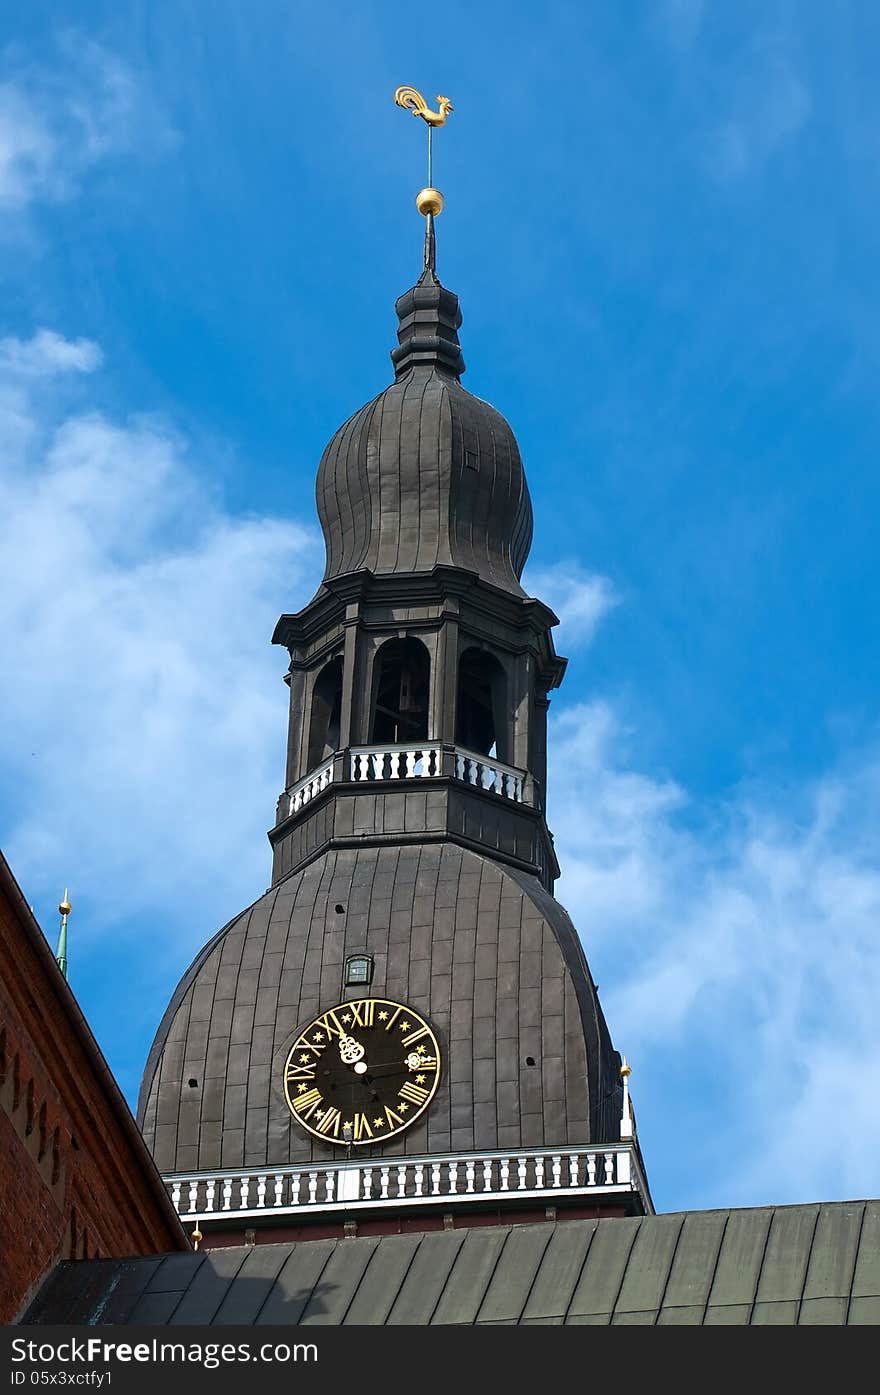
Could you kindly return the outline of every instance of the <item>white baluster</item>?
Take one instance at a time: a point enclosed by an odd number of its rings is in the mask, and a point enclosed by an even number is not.
[[[232,1182],[232,1178],[225,1178],[223,1185],[223,1201],[222,1210],[230,1210],[231,1206]]]
[[[413,778],[415,774],[415,768],[417,752],[412,749],[406,752],[406,778]]]
[[[475,1167],[473,1159],[467,1159],[465,1171],[466,1181],[466,1192],[470,1193],[474,1191],[475,1172]]]
[[[609,1186],[613,1184],[613,1161],[614,1155],[610,1153],[605,1155],[605,1183]]]
[[[517,1160],[518,1176],[519,1180],[517,1189],[526,1189],[526,1157],[520,1156]]]
[[[198,1182],[195,1180],[190,1182],[188,1196],[189,1194],[189,1212],[191,1213],[196,1211],[197,1207],[197,1198]]]
[[[312,1205],[316,1203],[317,1188],[318,1182],[318,1174],[317,1170],[309,1170],[309,1180],[308,1189],[309,1193],[308,1200],[308,1204]]]
[[[397,1195],[401,1197],[405,1195],[406,1173],[406,1165],[400,1164],[397,1169]]]
[[[382,1165],[380,1169],[380,1182],[381,1186],[380,1190],[381,1198],[385,1200],[388,1196],[389,1178],[390,1168],[386,1165]]]
[[[257,1203],[258,1208],[265,1208],[266,1180],[266,1175],[260,1174],[257,1180],[257,1194],[258,1198]]]
[[[455,777],[460,780],[465,780],[465,759],[460,753],[456,752],[455,757]]]
[[[176,1211],[180,1213],[181,1184],[179,1180],[173,1181],[171,1195],[172,1203]]]
[[[448,1165],[449,1190],[451,1194],[455,1194],[457,1190],[457,1185],[458,1169],[457,1164],[453,1162]]]
[[[206,1193],[206,1211],[211,1212],[214,1208],[214,1202],[216,1181],[213,1177],[207,1182]]]
[[[372,1193],[372,1179],[373,1171],[372,1167],[365,1167],[362,1174],[363,1182],[363,1195],[365,1200],[371,1199]]]
[[[415,1164],[414,1174],[415,1190],[414,1195],[420,1197],[423,1195],[423,1181],[424,1169],[422,1163]]]
[[[509,1190],[509,1177],[510,1163],[508,1158],[502,1158],[500,1166],[500,1190],[505,1191]]]
[[[300,1201],[300,1193],[302,1178],[302,1174],[298,1172],[293,1174],[291,1192],[291,1205],[295,1207],[299,1205]]]
[[[325,1199],[328,1204],[334,1202],[334,1189],[336,1177],[335,1169],[331,1168],[327,1168],[324,1173],[325,1179]]]
[[[389,778],[394,779],[400,778],[400,763],[403,753],[399,752],[391,752],[389,756]]]
[[[578,1184],[578,1158],[576,1154],[569,1154],[569,1169],[570,1185],[575,1188]]]
[[[432,1182],[431,1191],[434,1196],[440,1194],[440,1162],[433,1162],[431,1166]]]
[[[535,1158],[535,1178],[536,1188],[540,1190],[544,1185],[544,1159],[542,1155]]]
[[[594,1152],[587,1155],[587,1184],[589,1188],[596,1185],[596,1156]]]
[[[248,1200],[250,1184],[250,1180],[249,1176],[242,1176],[240,1184],[240,1209],[246,1209]]]
[[[490,1159],[486,1159],[483,1163],[483,1190],[489,1193],[492,1189],[492,1163]]]
[[[283,1174],[277,1172],[274,1176],[274,1205],[276,1208],[281,1207],[282,1203],[283,1187]]]
[[[553,1188],[561,1187],[561,1155],[555,1153],[552,1157]]]

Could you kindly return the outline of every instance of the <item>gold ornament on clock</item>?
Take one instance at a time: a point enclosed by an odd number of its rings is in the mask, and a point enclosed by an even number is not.
[[[284,1065],[284,1095],[295,1121],[315,1137],[339,1146],[377,1144],[403,1131],[423,1115],[437,1091],[441,1068],[440,1049],[433,1029],[416,1010],[391,1000],[368,997],[340,1003],[326,1010],[298,1033]]]

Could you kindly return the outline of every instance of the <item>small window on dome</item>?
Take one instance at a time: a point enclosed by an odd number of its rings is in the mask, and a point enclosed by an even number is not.
[[[350,986],[367,985],[372,981],[374,962],[371,956],[363,954],[350,956],[345,960],[345,968],[344,983],[346,987]]]

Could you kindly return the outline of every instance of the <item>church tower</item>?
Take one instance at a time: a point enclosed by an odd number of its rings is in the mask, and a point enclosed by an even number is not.
[[[287,769],[272,831],[273,885],[203,947],[172,997],[146,1062],[138,1119],[180,1214],[212,1245],[347,1233],[426,1229],[550,1217],[637,1214],[652,1210],[628,1099],[627,1068],[612,1045],[580,940],[552,890],[559,871],[545,817],[547,696],[563,677],[566,662],[554,652],[552,610],[524,592],[520,579],[532,538],[532,509],[517,443],[506,419],[463,387],[459,299],[436,278],[431,189],[419,196],[427,224],[424,274],[398,301],[393,383],[336,430],[317,469],[317,507],[326,546],[326,573],[306,608],[280,618],[272,640],[290,654]]]

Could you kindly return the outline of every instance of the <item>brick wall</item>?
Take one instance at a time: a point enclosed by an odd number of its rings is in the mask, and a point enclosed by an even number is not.
[[[141,1136],[68,987],[4,860],[0,857],[0,1258],[0,1324],[14,1321],[47,1271],[59,1260],[153,1254],[188,1248],[188,1244]]]

